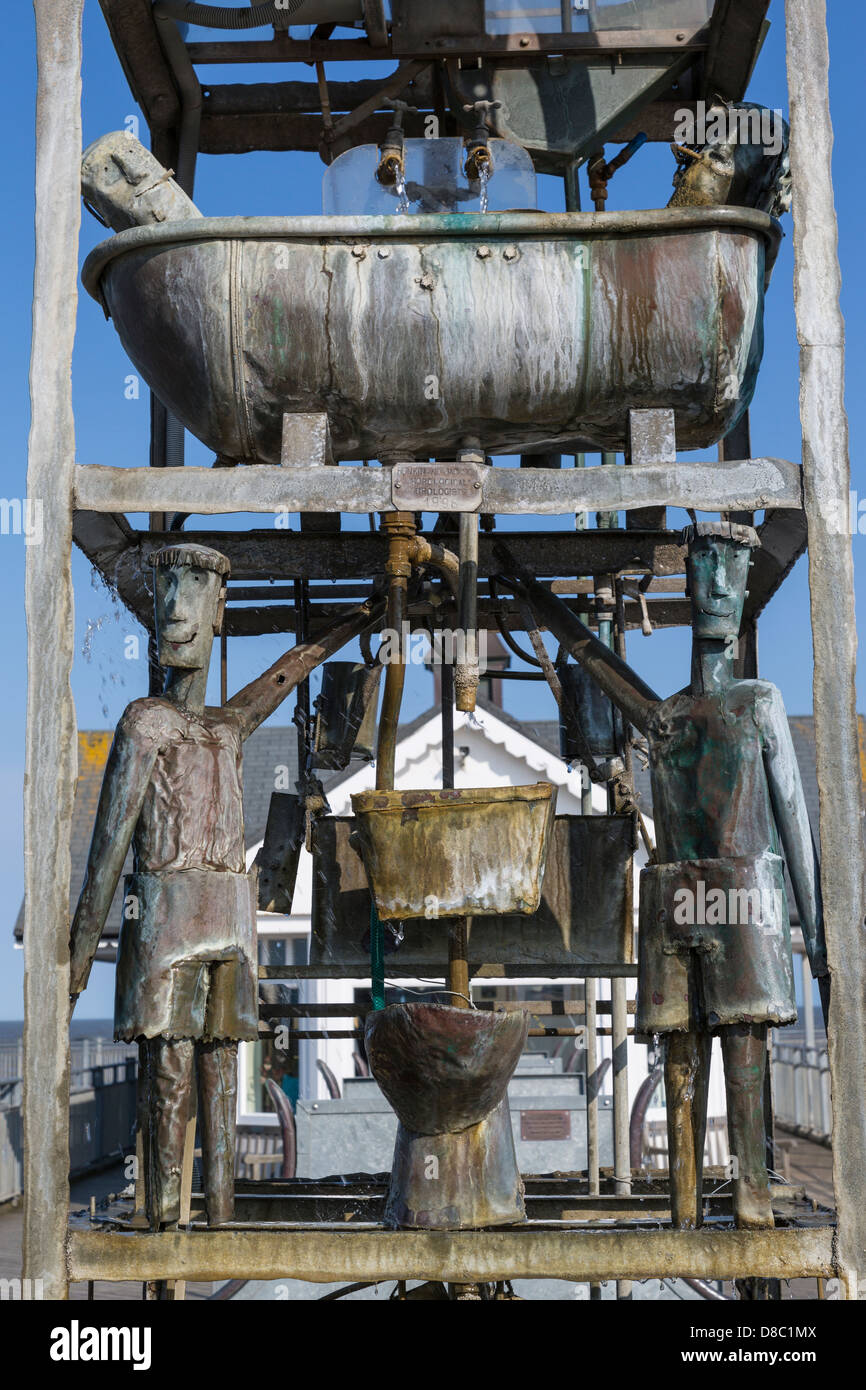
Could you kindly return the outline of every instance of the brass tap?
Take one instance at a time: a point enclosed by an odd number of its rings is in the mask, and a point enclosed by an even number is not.
[[[418,108],[398,99],[382,103],[395,111],[394,123],[389,128],[382,143],[379,147],[379,160],[375,174],[376,178],[383,186],[392,187],[403,181],[405,174],[405,156],[403,123],[406,112],[417,112]]]
[[[477,113],[478,121],[471,135],[466,136],[464,141],[466,153],[464,164],[464,174],[468,181],[473,182],[479,180],[483,168],[489,177],[493,171],[492,156],[489,147],[490,130],[486,118],[496,109],[501,107],[502,103],[498,101],[479,100],[471,104],[464,104],[464,111]]]

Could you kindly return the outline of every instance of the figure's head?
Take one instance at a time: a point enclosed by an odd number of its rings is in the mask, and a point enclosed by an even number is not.
[[[153,556],[155,614],[159,664],[164,667],[189,670],[206,669],[209,664],[213,637],[221,630],[226,594],[226,579],[230,571],[229,560],[216,550],[192,544],[180,544],[164,548]]]
[[[697,523],[684,529],[682,542],[688,545],[687,570],[687,594],[691,597],[693,628],[693,637],[723,641],[738,636],[747,589],[748,573],[752,550],[760,545],[757,532],[749,526],[724,521]]]

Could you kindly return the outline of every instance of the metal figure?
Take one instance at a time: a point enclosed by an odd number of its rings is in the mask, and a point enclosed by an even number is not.
[[[537,613],[649,743],[657,860],[641,876],[637,1032],[666,1037],[665,1069],[673,1222],[680,1229],[701,1224],[701,1177],[712,1035],[720,1036],[725,1072],[735,1220],[739,1227],[773,1226],[766,1161],[763,1105],[768,1026],[795,1022],[796,1005],[782,853],[794,889],[805,946],[827,1010],[829,990],[818,868],[799,772],[781,695],[769,681],[736,679],[733,664],[742,615],[751,551],[760,542],[753,528],[726,522],[706,522],[686,529],[688,585],[692,604],[693,644],[690,686],[662,700],[543,585],[522,573],[502,546],[500,554]]]
[[[116,977],[115,1037],[140,1043],[139,1108],[147,1214],[152,1228],[178,1221],[184,1137],[197,1073],[204,1181],[209,1225],[222,1224],[232,1218],[238,1040],[258,1038],[255,883],[246,871],[242,795],[242,743],[318,665],[372,622],[372,606],[364,605],[317,640],[298,645],[219,708],[206,707],[205,698],[212,643],[222,624],[230,562],[214,549],[182,543],[157,552],[153,559],[158,660],[168,672],[163,695],[132,701],[119,722],[106,767],[83,886],[71,930],[71,1009],[85,985],[130,844],[135,868],[126,881]]]

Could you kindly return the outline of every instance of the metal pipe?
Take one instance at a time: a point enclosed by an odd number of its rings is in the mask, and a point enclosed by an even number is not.
[[[611,981],[612,999],[613,1098],[615,1191],[617,1195],[630,1195],[632,1186],[629,1135],[628,1070],[628,1041],[626,982],[624,978],[615,978]],[[632,1297],[632,1285],[630,1281],[617,1281],[617,1299],[629,1301]]]
[[[428,565],[441,573],[455,599],[459,597],[460,569],[460,561],[457,555],[440,544],[432,542],[421,536],[413,537],[411,548],[411,558],[413,565]]]
[[[458,623],[461,635],[463,660],[457,662],[455,677],[457,709],[463,712],[475,711],[479,674],[477,638],[477,586],[479,534],[477,513],[460,513],[460,535],[459,614]]]
[[[362,14],[360,0],[350,5],[335,3],[310,4],[308,0],[279,0],[241,8],[203,4],[193,0],[157,0],[156,6],[162,14],[176,21],[207,28],[229,30],[248,30],[265,26],[286,27],[288,20],[293,19],[298,23],[318,23],[340,18],[360,18]]]
[[[600,1190],[599,1126],[598,1119],[598,1090],[600,1079],[598,1068],[597,1033],[597,986],[595,978],[588,977],[584,978],[586,1070],[586,1110],[588,1195],[599,1196]],[[590,1301],[601,1301],[601,1283],[592,1281],[589,1286]]]
[[[394,785],[397,730],[405,680],[405,653],[403,641],[403,624],[406,619],[408,582],[411,572],[411,546],[415,533],[415,521],[413,513],[395,512],[383,514],[381,525],[388,538],[388,557],[385,568],[388,584],[386,625],[394,639],[397,658],[387,663],[377,749],[376,789],[393,791]]]
[[[200,139],[203,92],[184,41],[167,0],[156,0],[153,11],[157,35],[181,97],[181,118],[174,179],[189,197],[193,199],[197,157]],[[184,463],[185,441],[184,426],[158,401],[152,416],[153,425],[163,437],[164,463],[166,467],[182,467]]]
[[[196,160],[199,144],[203,97],[202,89],[176,21],[180,17],[176,12],[185,7],[166,0],[157,0],[152,9],[159,41],[178,88],[181,99],[181,122],[178,146],[177,167],[174,173],[175,180],[189,197],[193,197]]]
[[[645,733],[650,715],[660,700],[659,696],[581,622],[547,585],[537,580],[515,561],[505,545],[500,542],[494,549],[507,574],[520,582],[533,609],[569,653],[584,666],[590,675],[621,710],[628,721]]]

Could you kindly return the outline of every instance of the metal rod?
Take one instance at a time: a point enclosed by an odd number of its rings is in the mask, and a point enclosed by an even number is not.
[[[586,1018],[586,1088],[587,1164],[588,1192],[590,1196],[598,1196],[600,1192],[599,1136],[598,1121],[598,1066],[596,1000],[596,979],[587,976],[584,980]],[[589,1291],[591,1301],[601,1300],[601,1284],[591,1281]]]
[[[631,1191],[631,1174],[629,1125],[630,1115],[628,1091],[628,1041],[626,983],[625,979],[620,978],[611,980],[612,1001],[613,1097],[615,1190],[618,1195],[629,1195]],[[617,1281],[617,1299],[629,1301],[632,1297],[632,1284],[627,1281]]]

